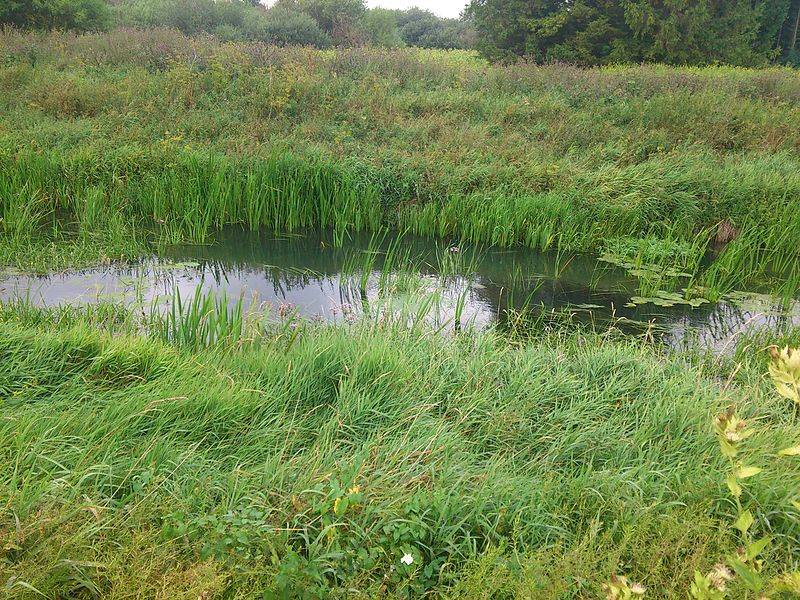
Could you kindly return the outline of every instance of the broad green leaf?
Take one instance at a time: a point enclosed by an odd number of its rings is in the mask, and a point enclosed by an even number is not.
[[[754,521],[752,514],[749,510],[744,510],[739,516],[735,522],[734,527],[743,533],[743,534],[747,532],[752,525]]]
[[[757,467],[742,467],[737,470],[736,477],[739,479],[746,479],[750,477],[754,476],[762,472],[762,469]]]
[[[771,537],[766,536],[748,545],[746,550],[748,560],[751,560],[761,554],[771,541]]]
[[[721,451],[723,455],[729,458],[733,458],[736,456],[737,452],[736,448],[726,440],[720,437],[720,443]]]
[[[735,477],[732,474],[727,476],[726,481],[728,487],[734,497],[739,498],[742,493],[742,489]]]
[[[741,561],[737,559],[731,559],[729,564],[749,589],[755,592],[760,592],[764,584],[763,580],[756,570]]]

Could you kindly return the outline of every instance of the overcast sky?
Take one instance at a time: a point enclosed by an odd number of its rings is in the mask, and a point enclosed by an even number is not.
[[[371,7],[399,8],[404,9],[414,6],[429,10],[443,17],[458,17],[466,5],[467,0],[367,0],[367,4]]]

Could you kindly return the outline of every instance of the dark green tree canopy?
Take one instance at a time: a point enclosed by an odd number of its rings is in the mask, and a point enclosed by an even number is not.
[[[472,0],[466,11],[478,33],[478,48],[489,58],[501,60],[523,56],[537,61],[566,60],[582,64],[651,61],[679,64],[705,64],[719,62],[742,65],[759,65],[781,56],[786,57],[796,48],[797,18],[800,13],[800,0]]]
[[[108,3],[104,0],[0,0],[0,24],[8,24],[21,28],[52,29],[69,29],[79,31],[89,31],[104,30],[110,26],[110,12]]]

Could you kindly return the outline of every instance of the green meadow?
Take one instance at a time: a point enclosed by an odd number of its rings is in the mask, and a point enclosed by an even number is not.
[[[196,295],[165,312],[139,311],[107,301],[91,307],[38,307],[23,299],[0,301],[0,596],[11,598],[493,598],[570,599],[642,597],[699,599],[790,598],[800,596],[800,354],[769,352],[800,343],[798,328],[734,337],[724,353],[673,350],[611,328],[515,327],[442,333],[417,320],[377,314],[331,325],[282,314],[268,323],[225,298]],[[338,246],[360,232],[399,231],[448,241],[571,255],[604,256],[640,273],[642,289],[679,289],[687,300],[754,288],[796,298],[800,275],[800,72],[786,68],[627,66],[581,69],[567,65],[492,65],[469,51],[280,48],[156,30],[115,30],[104,34],[31,33],[0,31],[0,289],[4,273],[45,273],[134,259],[180,244],[211,244],[225,226],[285,233],[330,229]]]

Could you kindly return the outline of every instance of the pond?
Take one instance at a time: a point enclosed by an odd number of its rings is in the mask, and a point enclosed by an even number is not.
[[[179,293],[183,299],[200,290],[226,293],[232,303],[241,297],[248,308],[277,316],[290,312],[306,318],[337,321],[388,310],[419,311],[436,324],[483,327],[495,324],[502,329],[523,312],[526,319],[589,324],[601,329],[612,325],[628,333],[653,337],[676,347],[697,346],[722,351],[741,333],[765,328],[775,330],[800,325],[800,304],[756,293],[733,293],[719,302],[693,306],[676,302],[667,292],[642,304],[636,278],[623,269],[591,257],[532,252],[526,249],[477,248],[406,236],[392,240],[368,235],[352,236],[338,249],[332,235],[322,232],[280,236],[231,229],[220,232],[213,246],[173,246],[157,257],[145,257],[138,261],[37,276],[0,270],[0,300],[26,298],[36,305],[83,304],[109,300],[144,306],[165,306]]]

